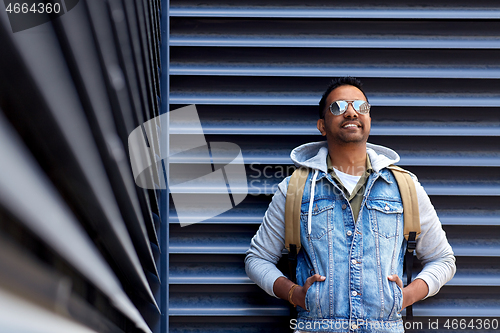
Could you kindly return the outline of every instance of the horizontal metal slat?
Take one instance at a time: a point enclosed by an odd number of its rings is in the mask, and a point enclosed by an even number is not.
[[[496,49],[500,48],[500,42],[492,32],[498,30],[498,22],[483,20],[472,21],[464,20],[437,21],[433,20],[367,20],[345,19],[309,19],[221,18],[192,18],[187,19],[172,17],[171,22],[171,46],[198,46],[267,47],[271,48],[280,47],[309,48],[383,48],[400,49],[408,48],[415,49]]]
[[[201,285],[197,286],[185,285],[174,285],[170,287],[170,305],[169,310],[170,316],[202,316],[206,315],[221,316],[237,316],[264,315],[260,310],[265,307],[269,311],[266,315],[277,316],[288,315],[289,310],[284,301],[273,297],[268,296],[254,285],[242,285],[238,286],[232,285]]]
[[[275,99],[274,105],[279,105],[278,101],[289,99],[295,103],[286,103],[282,105],[303,105],[307,100],[311,99],[310,105],[317,105],[322,94],[332,80],[324,77],[256,77],[252,76],[244,77],[222,76],[171,76],[171,89],[172,97],[217,98],[240,98],[244,101],[256,98],[264,98],[261,105],[267,105],[269,99]],[[444,106],[467,107],[470,100],[476,101],[475,107],[483,107],[499,98],[498,90],[500,86],[499,82],[492,80],[470,79],[400,78],[364,78],[363,83],[364,90],[367,91],[370,104],[377,106],[410,106],[421,107]],[[246,104],[246,102],[234,103],[234,105]],[[219,104],[214,100],[211,104]]]
[[[214,292],[207,295],[201,295],[199,293],[191,295],[171,293],[171,316],[280,316],[288,316],[288,307],[284,300],[280,303],[273,302],[270,296],[260,301],[259,303],[267,302],[272,304],[266,305],[253,304],[249,305],[249,295],[230,295]],[[436,297],[414,304],[414,316],[419,317],[497,317],[500,310],[500,306],[495,299],[475,298],[471,297],[470,299],[434,299]]]
[[[243,254],[248,250],[251,238],[255,235],[255,227],[243,225],[237,226],[241,229],[232,232],[227,230],[229,226],[224,226],[224,232],[214,232],[218,226],[206,225],[196,225],[196,227],[190,226],[180,231],[171,230],[170,241],[170,253],[175,254]],[[500,236],[497,240],[494,235],[498,233],[497,227],[490,227],[480,230],[468,228],[456,229],[460,226],[446,226],[445,229],[450,243],[456,256],[471,257],[500,257]]]
[[[173,35],[170,39],[170,46],[185,46],[208,47],[214,46],[223,47],[267,47],[271,48],[276,47],[301,48],[358,48],[362,49],[381,48],[433,49],[500,49],[500,41],[493,38],[448,38],[439,40],[419,38],[404,38],[396,39],[382,38],[364,39],[342,38],[303,38],[287,37],[274,38],[252,37],[231,37],[233,38],[214,36],[193,36]]]
[[[369,139],[370,143],[391,148],[397,152],[401,158],[400,165],[428,166],[482,167],[499,165],[500,156],[496,150],[497,145],[500,145],[499,137],[443,137],[375,136]],[[267,164],[291,165],[290,153],[296,147],[307,142],[319,142],[325,138],[321,136],[298,136],[292,134],[288,136],[232,136],[216,135],[206,136],[207,142],[230,142],[240,146],[244,163],[249,165],[251,170],[259,177],[257,169],[262,168]],[[197,151],[183,151],[181,145],[175,145],[171,147],[171,155],[170,162],[177,168],[182,168],[179,164],[204,163]],[[225,163],[224,158],[234,159],[229,151],[218,157],[214,157],[214,163]],[[491,178],[482,180],[489,181],[496,181],[500,179],[498,174],[490,172]],[[275,172],[279,169],[272,165],[266,173]],[[176,174],[180,177],[185,173],[180,169]],[[182,135],[176,135],[176,140],[183,140]],[[467,177],[462,168],[461,175]]]
[[[452,154],[432,154],[424,153],[408,155],[401,151],[400,155],[401,159],[398,165],[403,166],[431,166],[470,167],[496,167],[500,166],[500,158],[494,154],[489,154],[485,156],[484,154],[474,153],[463,154],[460,156]],[[268,164],[272,165],[281,164],[283,165],[292,164],[289,155],[290,150],[284,150],[267,154],[263,152],[253,151],[243,151],[245,164]],[[198,159],[172,158],[170,163],[198,163],[203,162]]]
[[[208,242],[204,242],[201,236],[195,238],[198,245],[193,245],[188,241],[183,242],[175,236],[172,236],[171,241],[170,254],[243,254],[248,250],[251,237],[247,237],[243,239],[233,240],[232,245],[227,245],[219,243],[215,240]],[[492,240],[488,244],[484,244],[483,241],[476,243],[472,242],[465,244],[462,242],[457,242],[450,239],[450,243],[456,256],[471,257],[500,257],[500,244]]]
[[[359,78],[366,77],[397,78],[461,78],[470,79],[474,78],[483,79],[496,79],[500,78],[500,69],[494,68],[478,68],[448,67],[444,68],[406,67],[383,67],[375,68],[371,67],[367,68],[351,67],[335,67],[330,65],[322,66],[271,66],[261,67],[245,65],[234,66],[228,65],[214,65],[208,64],[204,65],[192,64],[171,64],[170,75],[194,75],[227,76],[257,76],[310,77],[323,77],[354,76]]]
[[[172,317],[169,322],[169,332],[174,333],[183,333],[187,331],[210,333],[239,332],[240,333],[276,333],[287,332],[287,327],[289,327],[289,318],[285,317],[281,318],[284,320],[279,320],[279,318],[265,318],[261,316],[253,318],[249,317],[227,317],[223,318],[197,317],[192,317],[185,316],[181,317]]]
[[[496,78],[500,70],[496,60],[499,56],[497,50],[460,50],[434,49],[430,50],[422,49],[372,49],[368,52],[359,51],[355,52],[351,49],[325,49],[319,48],[312,52],[308,49],[297,48],[292,52],[287,48],[248,48],[222,47],[204,47],[201,53],[197,47],[172,47],[170,58],[170,75],[252,76],[315,77],[335,77],[344,75],[365,78],[377,77],[394,78],[423,78],[427,77],[438,78]]]
[[[188,285],[193,284],[204,284],[208,285],[215,284],[231,285],[248,284],[255,283],[249,279],[245,272],[243,262],[239,265],[232,265],[214,266],[214,264],[184,265],[171,265],[170,269],[169,284],[184,284]],[[446,284],[450,286],[495,286],[500,287],[500,279],[498,270],[490,273],[486,273],[480,268],[476,268],[472,270],[465,271],[459,268],[453,279]],[[418,272],[414,272],[415,277]],[[405,275],[402,280],[406,280]]]
[[[483,226],[500,226],[500,212],[495,211],[479,213],[471,211],[464,210],[460,212],[454,211],[449,212],[447,211],[437,209],[437,213],[441,221],[442,225]],[[267,206],[266,206],[255,212],[249,213],[238,213],[238,207],[234,208],[227,213],[224,213],[211,219],[199,222],[200,218],[195,214],[192,215],[191,220],[185,217],[183,218],[183,222],[187,222],[192,221],[196,223],[209,224],[232,224],[236,225],[245,224],[261,224]],[[179,220],[176,213],[173,209],[169,214],[169,223],[178,224]]]
[[[405,107],[404,113],[399,107],[392,107],[372,105],[371,114],[372,120],[370,142],[374,136],[471,136],[489,136],[496,137],[500,136],[500,118],[495,108],[482,108],[476,112],[481,112],[481,118],[489,121],[478,121],[477,116],[470,108],[422,107]],[[316,126],[318,116],[318,110],[317,105],[307,106],[277,106],[217,105],[196,105],[204,135],[247,135],[251,136],[270,135],[308,135],[312,136],[320,134]],[[170,135],[185,134],[195,134],[200,129],[193,123],[185,122],[181,123],[171,122],[169,126]],[[181,106],[172,105],[171,109],[175,110]],[[233,116],[238,113],[238,117]]]
[[[174,86],[169,101],[172,104],[200,104],[223,105],[288,105],[292,106],[301,105],[310,106],[317,105],[320,98],[320,93],[316,94],[293,94],[284,92],[279,94],[271,92],[264,94],[223,93],[203,91],[191,92],[176,91]],[[370,96],[370,104],[374,106],[417,107],[470,107],[474,108],[491,107],[497,107],[500,103],[500,97],[486,96],[474,96],[435,94],[423,96],[409,95],[401,95],[383,96],[372,94]]]
[[[441,124],[436,123],[431,125],[410,123],[412,124],[399,123],[389,124],[378,122],[372,125],[370,133],[371,136],[500,136],[500,126],[477,126],[477,124],[450,123],[446,123],[446,127]],[[289,135],[293,133],[296,135],[315,135],[319,134],[315,124],[288,124],[284,126],[278,126],[270,124],[262,126],[253,125],[247,125],[243,123],[237,124],[236,122],[233,126],[220,125],[215,122],[208,124],[202,124],[204,134],[221,135]],[[198,133],[196,127],[182,126],[173,126],[169,128],[169,134],[194,134]]]
[[[250,18],[312,18],[319,19],[332,18],[345,19],[347,18],[358,19],[429,19],[450,20],[457,19],[474,20],[499,19],[500,15],[499,11],[488,9],[477,9],[473,8],[461,9],[441,9],[437,8],[427,9],[409,9],[389,8],[387,9],[377,8],[370,9],[318,8],[305,7],[301,8],[267,8],[263,7],[259,8],[230,6],[225,7],[221,6],[200,7],[180,6],[172,6],[169,12],[169,16],[174,17],[211,17]]]
[[[470,182],[465,185],[461,179],[454,182],[446,183],[441,183],[420,180],[428,195],[470,196],[500,196],[500,182],[485,184]],[[251,180],[246,188],[239,186],[230,186],[232,194],[266,195],[272,195],[277,191],[279,182],[275,179],[265,179],[261,180]],[[223,195],[228,193],[227,185],[224,183],[219,185],[213,184],[205,185],[199,184],[180,185],[172,186],[172,193],[194,193],[219,194]],[[194,202],[193,208],[197,205]]]

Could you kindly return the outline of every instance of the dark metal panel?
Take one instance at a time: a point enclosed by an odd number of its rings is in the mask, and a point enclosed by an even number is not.
[[[42,171],[23,146],[14,131],[7,123],[1,113],[0,115],[1,154],[5,159],[1,166],[1,173],[10,176],[0,178],[0,208],[23,222],[25,226],[51,247],[114,302],[116,307],[131,319],[143,332],[151,332],[135,307],[123,292],[119,282],[93,244],[62,200]]]
[[[33,256],[29,255],[0,233],[0,265],[2,272],[0,283],[1,289],[17,295],[49,311],[55,311],[60,316],[72,319],[100,332],[115,333],[125,332],[117,326],[113,322],[96,311],[84,300],[75,293],[71,278],[53,270],[40,262]],[[4,320],[0,320],[0,329],[12,332]],[[18,316],[22,317],[24,311],[19,311]],[[13,221],[1,221],[5,223],[16,223]],[[35,320],[30,317],[32,323]],[[42,324],[37,321],[38,325]]]
[[[127,138],[132,129],[159,114],[158,93],[152,93],[152,86],[158,87],[159,59],[151,71],[155,76],[146,79],[145,67],[152,51],[159,51],[159,8],[156,3],[140,2],[156,9],[150,13],[142,13],[143,22],[137,22],[135,7],[140,1],[130,0],[105,2],[90,0],[73,3],[71,12],[54,21],[15,34],[10,31],[6,12],[0,12],[0,39],[2,47],[0,54],[0,105],[15,129],[0,131],[4,136],[12,132],[18,132],[1,140],[2,150],[17,152],[4,156],[2,166],[11,170],[0,175],[0,190],[3,194],[0,210],[2,231],[2,254],[7,255],[6,243],[12,240],[23,254],[9,257],[32,272],[31,276],[19,276],[18,282],[10,276],[9,285],[2,285],[2,313],[0,320],[1,331],[79,331],[120,332],[151,331],[159,319],[158,294],[160,280],[156,264],[160,256],[157,232],[160,194],[136,187],[128,161]],[[32,291],[31,303],[47,285],[42,286],[43,270],[35,270],[37,260],[41,260],[52,270],[62,274],[80,297],[67,296],[65,285],[54,280],[58,286],[50,311],[58,314],[34,310],[34,304],[20,302],[14,297],[4,295],[4,286],[12,293],[12,283],[25,283],[14,294],[24,296]],[[151,15],[151,23],[156,19],[154,37],[149,34],[140,35],[140,23],[146,32],[145,15]],[[63,317],[71,316],[90,328],[69,325]],[[3,268],[0,281],[5,282],[12,270]],[[24,254],[31,251],[36,260],[25,260]],[[24,143],[11,139],[18,134]],[[150,49],[141,49],[141,45],[150,45]],[[34,321],[20,321],[29,316]],[[8,312],[4,306],[11,300]],[[8,326],[16,320],[19,324]],[[59,308],[61,301],[67,302]]]
[[[141,258],[144,268],[158,275],[148,237],[144,220],[140,211],[139,202],[136,197],[132,175],[123,145],[120,141],[112,117],[109,101],[105,93],[106,87],[101,72],[98,56],[94,48],[94,42],[88,21],[83,11],[75,10],[69,21],[67,16],[56,22],[56,31],[59,36],[62,49],[68,62],[74,80],[85,112],[102,158],[121,212],[136,250]]]
[[[10,51],[11,57],[18,57],[19,64],[25,72],[24,82],[15,77],[15,73],[8,73],[12,80],[25,84],[25,92],[34,96],[29,102],[37,104],[38,110],[21,109],[17,114],[8,113],[17,127],[32,126],[34,131],[38,131],[37,141],[30,142],[32,149],[42,151],[52,157],[52,170],[63,169],[63,173],[51,175],[57,180],[59,189],[73,198],[74,207],[87,217],[86,222],[102,234],[102,239],[109,239],[102,243],[110,253],[114,253],[117,265],[126,277],[137,284],[138,290],[153,303],[155,302],[129,235],[122,219],[95,143],[72,82],[52,29],[48,29],[46,33],[34,38],[29,34],[11,39],[12,47]],[[67,157],[66,164],[61,165],[57,163],[57,154],[63,154]],[[24,103],[18,99],[22,98],[20,94],[8,97],[14,103]],[[45,79],[54,75],[58,78],[49,85],[45,84]],[[38,119],[44,119],[45,128],[35,127]],[[33,81],[26,78],[32,77]]]

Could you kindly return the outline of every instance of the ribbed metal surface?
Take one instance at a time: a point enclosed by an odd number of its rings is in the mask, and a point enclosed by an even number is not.
[[[159,1],[127,0],[98,1],[94,0],[67,1],[60,18],[16,32],[12,24],[16,18],[0,10],[0,148],[0,272],[0,302],[3,310],[0,319],[0,332],[161,332],[161,313],[166,311],[160,295],[162,273],[160,228],[163,193],[144,189],[135,184],[128,148],[128,136],[134,129],[160,114],[160,57]]]
[[[350,75],[362,79],[372,107],[372,129],[370,142],[391,147],[401,154],[401,165],[416,173],[430,196],[457,257],[457,275],[437,296],[413,306],[417,320],[452,317],[491,317],[500,314],[500,212],[498,203],[500,194],[500,79],[499,5],[493,1],[377,1],[362,0],[352,4],[320,0],[310,2],[277,0],[272,2],[211,0],[202,2],[191,0],[170,0],[168,9],[170,25],[169,100],[171,110],[186,104],[196,104],[207,142],[227,141],[238,144],[242,151],[248,178],[249,194],[245,201],[234,209],[202,223],[180,228],[173,203],[170,207],[169,259],[170,305],[170,332],[287,332],[287,304],[268,296],[245,276],[243,261],[244,255],[280,180],[293,171],[289,156],[291,149],[302,143],[322,140],[316,128],[317,104],[331,77]],[[169,128],[170,134],[196,134],[196,128],[183,124]],[[169,162],[177,164],[197,162],[185,155]],[[227,190],[222,187],[209,189],[215,196]],[[185,193],[196,192],[199,186],[181,188]],[[198,216],[193,208],[193,221]]]

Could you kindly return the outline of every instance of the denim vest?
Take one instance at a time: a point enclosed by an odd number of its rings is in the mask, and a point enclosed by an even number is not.
[[[396,283],[388,280],[387,276],[397,274],[402,278],[403,263],[406,241],[403,235],[403,206],[397,183],[392,173],[385,168],[380,171],[372,173],[365,184],[364,196],[357,222],[355,222],[349,202],[330,175],[320,171],[316,181],[311,222],[311,234],[308,234],[308,216],[312,177],[311,171],[304,189],[301,210],[301,238],[302,248],[298,255],[297,270],[297,283],[302,286],[308,277],[316,273],[326,277],[325,281],[315,283],[308,289],[305,302],[306,310],[299,307],[296,328],[300,331],[327,332],[404,332],[400,311],[402,306],[402,290]]]

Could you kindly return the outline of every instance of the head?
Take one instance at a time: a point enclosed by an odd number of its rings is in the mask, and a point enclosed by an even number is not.
[[[326,100],[331,92],[337,88],[341,86],[348,85],[353,86],[359,89],[364,95],[364,99],[368,102],[368,99],[362,88],[362,82],[356,78],[352,77],[341,77],[332,80],[330,84],[327,88],[322,97],[319,103],[319,118],[324,119],[325,114],[330,104],[326,104]]]
[[[347,101],[361,100],[369,102],[362,88],[362,84],[358,79],[349,77],[335,79],[326,90],[319,104],[319,111],[320,118],[317,123],[317,126],[323,136],[326,136],[329,143],[336,144],[343,144],[358,143],[365,144],[369,136],[371,125],[371,121],[370,114],[362,114],[357,112],[353,107],[352,103],[349,103],[345,112],[340,115],[334,115],[330,110],[330,105],[335,102],[340,100]]]

